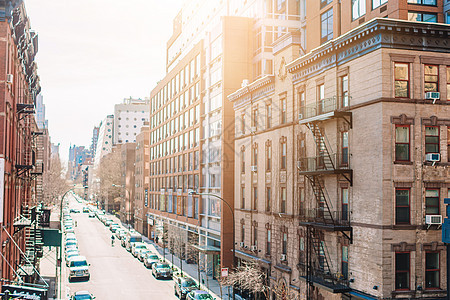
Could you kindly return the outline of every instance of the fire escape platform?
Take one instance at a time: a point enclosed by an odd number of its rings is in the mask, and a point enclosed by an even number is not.
[[[319,121],[323,121],[335,118],[342,118],[346,119],[348,117],[350,118],[348,122],[352,125],[351,122],[352,112],[334,110],[334,111],[329,112],[320,114],[299,120],[299,124],[305,124]]]
[[[319,277],[314,276],[310,276],[309,278],[309,282],[310,282],[315,286],[319,288],[323,289],[335,294],[340,293],[346,293],[351,291],[352,289],[348,286],[330,281],[324,279]],[[306,276],[300,276],[300,280],[307,282],[308,282],[308,277]]]
[[[320,169],[309,171],[305,171],[299,170],[298,173],[299,175],[303,175],[308,176],[308,175],[312,176],[317,175],[338,174],[349,174],[351,177],[353,173],[353,170],[351,169],[341,169],[337,168],[339,169]]]
[[[335,224],[331,224],[320,222],[299,222],[299,225],[302,226],[309,226],[313,227],[317,229],[328,231],[336,232],[337,231],[341,232],[346,231],[352,231],[352,227],[349,225]]]

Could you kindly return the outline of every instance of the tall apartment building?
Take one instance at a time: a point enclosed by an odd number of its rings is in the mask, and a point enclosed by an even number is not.
[[[148,122],[149,114],[149,99],[145,98],[144,100],[140,99],[134,99],[130,97],[123,100],[123,103],[114,105],[114,144],[135,143],[136,141],[136,137],[139,133],[145,122]]]
[[[274,74],[263,77],[236,91],[228,97],[236,112],[235,137],[235,202],[237,257],[241,260],[258,262],[268,274],[272,300],[290,296],[305,299],[440,299],[446,295],[446,255],[441,238],[440,224],[444,213],[443,198],[449,197],[450,105],[449,26],[434,23],[442,20],[442,1],[417,1],[413,4],[405,1],[374,1],[324,1],[308,6],[306,18],[307,47],[302,49],[302,37],[297,33],[286,34],[273,44]],[[325,38],[326,15],[331,17],[330,36]],[[426,16],[428,23],[404,21]],[[373,17],[388,17],[404,19],[398,20]],[[344,11],[353,13],[345,16]]]
[[[184,257],[189,250],[200,254],[201,264],[206,266],[204,270],[218,278],[221,265],[232,267],[234,191],[234,112],[231,104],[226,97],[243,83],[273,73],[273,56],[270,45],[278,37],[289,31],[297,31],[302,25],[299,16],[299,6],[297,1],[187,1],[174,21],[174,32],[167,45],[167,74],[151,92],[150,113],[150,172],[149,225],[149,231],[162,237],[166,227],[177,230],[169,230],[168,244],[173,245],[173,239],[184,239],[181,249],[175,249],[176,253]],[[171,236],[171,232],[179,232],[179,237]],[[197,244],[195,250],[187,244]],[[200,255],[194,254],[192,259],[196,260]]]
[[[35,57],[38,50],[37,34],[31,30],[31,26],[23,3],[18,1],[1,1],[0,6],[0,59],[2,67],[0,71],[0,167],[0,189],[2,193],[0,199],[0,218],[1,228],[0,232],[1,254],[1,277],[7,281],[19,281],[17,274],[25,281],[35,283],[36,275],[33,270],[33,266],[39,269],[38,245],[26,238],[30,226],[24,226],[18,221],[25,217],[25,224],[31,224],[30,209],[40,201],[35,195],[36,176],[40,176],[36,170],[36,155],[38,150],[35,138],[38,131],[38,127],[34,116],[36,99],[41,90]]]
[[[98,168],[101,158],[112,151],[113,141],[113,133],[114,115],[109,115],[99,124],[99,130],[97,144],[95,152],[94,161],[94,168]]]
[[[149,201],[149,184],[150,168],[149,159],[150,155],[149,142],[149,125],[147,121],[142,128],[140,133],[136,136],[135,167],[135,207],[134,216],[135,222],[134,226],[137,231],[141,232],[144,236],[148,236],[148,228],[147,213]]]

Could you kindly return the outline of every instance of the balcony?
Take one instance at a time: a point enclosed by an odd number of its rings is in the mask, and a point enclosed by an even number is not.
[[[350,157],[348,153],[333,153],[329,154],[324,153],[323,155],[312,157],[301,158],[297,163],[298,170],[300,175],[317,175],[329,173],[332,174],[348,173],[351,172],[350,161]]]
[[[351,231],[350,220],[350,211],[328,211],[324,206],[319,208],[309,209],[304,209],[300,210],[299,216],[299,220],[300,226],[312,226],[316,228],[328,231]]]
[[[346,117],[350,117],[348,121],[351,125],[351,112],[343,110],[350,105],[350,101],[351,97],[341,97],[333,96],[333,97],[320,100],[314,103],[308,104],[300,108],[299,117],[299,124],[310,123],[310,122],[328,120],[326,119],[336,118],[340,117],[346,119]]]
[[[308,272],[308,267],[305,263],[301,262],[297,266],[300,272],[300,280],[304,281],[313,285],[314,286],[321,288],[333,293],[345,293],[351,291],[348,280],[346,280],[342,274],[338,272],[334,273],[325,272],[322,270],[313,267],[309,268],[309,275]]]

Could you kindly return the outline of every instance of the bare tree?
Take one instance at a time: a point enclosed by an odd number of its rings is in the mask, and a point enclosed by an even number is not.
[[[64,170],[61,164],[60,160],[58,156],[53,156],[50,161],[50,166],[49,170],[45,171],[43,175],[43,182],[42,184],[44,200],[44,204],[47,205],[56,204],[61,196],[70,188],[65,178],[64,174]]]
[[[121,185],[121,160],[119,151],[114,151],[102,157],[101,161],[97,170],[96,171],[96,177],[100,179],[98,194],[105,203],[109,203],[109,199],[114,200],[115,198],[120,196],[121,189],[113,186],[114,185]]]
[[[262,293],[265,297],[265,299],[269,299],[269,295],[270,289],[267,283],[267,276],[256,263],[252,262],[244,262],[233,271],[230,272],[227,277],[223,277],[220,281],[222,286],[239,286],[241,289],[246,290],[254,294]]]

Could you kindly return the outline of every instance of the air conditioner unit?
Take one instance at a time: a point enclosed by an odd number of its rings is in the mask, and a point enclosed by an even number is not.
[[[440,153],[429,153],[427,154],[426,155],[426,161],[432,162],[436,162],[440,161]]]
[[[298,117],[299,119],[303,119],[303,114],[301,113],[299,113]]]
[[[6,81],[8,84],[12,84],[13,82],[13,74],[7,74]]]
[[[240,247],[244,247],[244,242],[240,242]]]
[[[251,127],[250,130],[251,133],[255,133],[257,130],[257,128],[255,127]]]
[[[440,98],[440,93],[438,92],[426,92],[425,95],[425,99],[428,100],[439,100]]]
[[[251,251],[257,251],[257,246],[256,245],[252,245],[251,247]]]
[[[286,254],[281,254],[281,261],[286,261],[286,258],[287,260]]]
[[[442,223],[442,216],[440,215],[426,215],[426,220],[425,220],[427,225],[436,225],[434,224],[441,225]]]
[[[257,172],[257,165],[252,165],[251,168],[252,173],[253,172]]]

